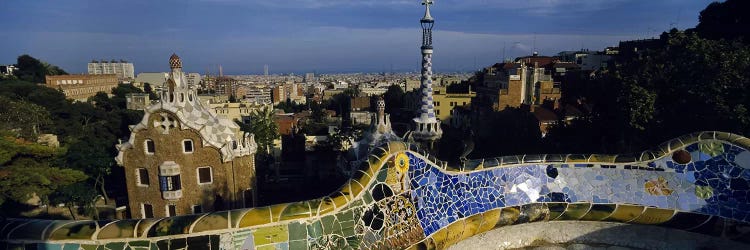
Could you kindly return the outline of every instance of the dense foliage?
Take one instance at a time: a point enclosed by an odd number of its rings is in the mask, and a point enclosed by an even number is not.
[[[15,66],[20,68],[13,74],[21,80],[30,82],[35,83],[45,83],[45,75],[67,75],[68,73],[58,67],[39,60],[28,55],[22,55],[17,58],[17,63]]]
[[[253,111],[251,115],[249,124],[239,123],[241,127],[241,130],[254,134],[256,142],[258,146],[258,153],[263,154],[271,150],[273,147],[274,140],[279,137],[278,126],[275,121],[275,114],[272,108],[268,107],[264,107]]]
[[[704,10],[700,12],[699,23],[694,30],[702,37],[715,40],[724,39],[730,39],[728,40],[739,39],[744,40],[744,42],[750,42],[750,16],[747,15],[747,10],[750,9],[750,1],[744,0],[729,0],[722,2],[714,2],[707,6]]]
[[[483,157],[521,153],[613,153],[634,152],[647,149],[667,140],[696,131],[717,130],[750,136],[750,95],[747,91],[750,87],[750,48],[748,41],[748,18],[743,11],[747,9],[748,1],[730,0],[711,4],[701,14],[700,23],[696,28],[685,31],[673,30],[663,33],[657,41],[631,41],[639,46],[638,51],[624,51],[611,62],[607,70],[592,75],[588,72],[569,73],[563,83],[563,103],[591,111],[584,116],[567,124],[561,121],[543,138],[535,131],[518,128],[518,124],[528,120],[521,112],[503,111],[486,114],[474,122],[476,149],[470,157]],[[474,79],[480,83],[482,74],[478,74]]]
[[[104,93],[99,93],[87,102],[74,102],[65,98],[62,92],[24,80],[24,75],[30,76],[34,74],[21,73],[18,79],[0,79],[0,131],[7,146],[2,146],[3,155],[12,155],[11,159],[3,162],[0,168],[4,178],[0,179],[5,198],[0,200],[10,200],[21,203],[33,195],[39,196],[43,201],[70,204],[90,204],[91,200],[83,201],[100,195],[106,199],[112,193],[124,195],[121,168],[117,167],[114,161],[117,152],[114,146],[118,143],[118,139],[126,139],[129,135],[128,125],[138,123],[143,115],[142,111],[134,111],[125,109],[125,94],[142,91],[129,85],[120,85],[114,89],[112,98]],[[55,134],[60,142],[60,148],[55,149],[34,142],[40,134]],[[40,61],[24,55],[19,58],[18,66]],[[42,154],[38,153],[42,147],[55,152]],[[19,175],[25,179],[6,179]],[[45,67],[53,69],[58,67],[46,65]]]
[[[61,167],[58,160],[62,155],[61,150],[25,140],[8,131],[0,131],[0,204],[10,201],[17,203],[24,203],[35,196],[45,200],[51,194],[62,187],[79,182],[87,178],[82,171]]]
[[[577,88],[580,92],[566,93],[587,100],[593,107],[593,113],[590,119],[577,121],[570,125],[554,129],[546,140],[556,145],[558,151],[619,152],[630,152],[644,149],[674,137],[697,131],[716,130],[731,132],[745,135],[750,134],[750,95],[746,91],[750,86],[750,46],[736,40],[711,40],[700,38],[698,34],[673,30],[660,36],[661,45],[629,58],[618,58],[612,70],[594,79],[583,79],[578,82],[581,86]]]

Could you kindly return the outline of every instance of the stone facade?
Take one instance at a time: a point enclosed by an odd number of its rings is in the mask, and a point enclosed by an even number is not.
[[[135,134],[135,140],[134,148],[125,155],[123,164],[125,168],[125,172],[131,216],[135,218],[144,218],[143,204],[150,204],[153,209],[153,216],[161,217],[190,214],[194,213],[193,206],[200,205],[203,212],[214,211],[218,208],[228,209],[232,208],[251,207],[254,201],[253,197],[244,197],[243,190],[254,190],[254,170],[253,154],[236,158],[228,162],[222,162],[220,149],[210,146],[204,147],[198,146],[204,144],[199,133],[192,128],[184,128],[178,123],[175,128],[166,135],[156,129],[146,129]],[[175,199],[165,198],[161,191],[160,168],[164,163],[172,161],[179,165],[180,187],[181,197]],[[148,124],[158,123],[165,116],[176,120],[176,116],[167,111],[160,111],[152,115],[149,119]],[[203,184],[199,183],[198,168],[209,167],[211,174],[211,182]],[[148,185],[139,184],[139,169],[145,169],[148,175]],[[192,141],[194,152],[186,153],[183,144],[186,140]],[[153,141],[154,153],[147,153],[146,140]],[[167,205],[174,205],[176,209],[176,214],[167,214]]]
[[[259,109],[267,107],[273,108],[269,105],[260,105],[252,103],[242,102],[238,102],[232,103],[226,102],[228,103],[223,103],[209,104],[210,109],[212,109],[216,115],[233,121],[237,120],[243,122],[249,122],[251,114]]]
[[[293,83],[291,84],[285,84],[279,85],[275,87],[271,90],[272,101],[274,105],[289,100],[295,103],[300,104],[306,104],[306,98],[304,94],[304,90],[303,86]]]
[[[149,106],[151,102],[149,96],[149,94],[141,93],[129,93],[127,94],[126,95],[126,108],[130,110],[144,110],[149,107]]]
[[[110,74],[107,75],[64,75],[46,76],[46,86],[52,88],[61,90],[67,98],[79,101],[84,101],[100,92],[111,94],[113,89],[119,84],[118,75]]]
[[[255,172],[254,157],[256,146],[252,135],[241,132],[235,123],[225,118],[219,117],[203,105],[192,86],[188,84],[181,69],[181,60],[174,55],[170,60],[172,70],[162,91],[160,101],[148,107],[142,121],[131,127],[132,134],[128,141],[117,146],[120,152],[117,157],[118,164],[124,167],[131,215],[135,218],[165,217],[253,206],[255,201]]]
[[[483,70],[481,78],[483,80],[477,84],[477,95],[474,102],[479,106],[497,111],[507,108],[517,108],[523,105],[540,105],[546,102],[557,102],[561,97],[561,83],[554,80],[551,69],[553,61],[547,64],[542,65],[537,62],[527,62],[537,57],[533,57],[530,59],[521,60],[515,63],[499,63],[487,68]]]
[[[446,87],[439,86],[434,88],[433,101],[437,118],[443,123],[448,124],[450,123],[450,119],[452,119],[453,113],[454,108],[459,107],[467,107],[471,104],[471,100],[476,94],[469,90],[468,93],[448,93]]]

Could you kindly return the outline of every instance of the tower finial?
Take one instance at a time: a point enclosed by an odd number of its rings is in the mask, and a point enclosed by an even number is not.
[[[425,14],[422,20],[433,20],[433,19],[430,12],[430,6],[434,4],[434,1],[432,0],[422,0],[422,5],[425,5],[426,11],[425,9]]]
[[[378,118],[379,120],[383,120],[385,116],[385,102],[382,96],[380,96],[377,101],[377,106]]]
[[[171,69],[181,69],[182,67],[182,63],[180,57],[173,53],[169,60]]]

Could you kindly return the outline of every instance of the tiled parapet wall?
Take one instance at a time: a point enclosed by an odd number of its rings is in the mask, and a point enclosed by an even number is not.
[[[497,227],[525,223],[558,220],[609,221],[662,226],[744,241],[749,239],[746,234],[750,220],[750,139],[731,134],[718,132],[704,132],[685,136],[666,143],[657,149],[636,155],[527,155],[477,161],[462,170],[448,168],[431,160],[411,145],[395,141],[375,150],[361,172],[336,192],[320,199],[264,207],[158,219],[107,221],[63,221],[6,219],[0,223],[1,248],[54,249],[301,249],[359,249],[444,248],[461,240]]]

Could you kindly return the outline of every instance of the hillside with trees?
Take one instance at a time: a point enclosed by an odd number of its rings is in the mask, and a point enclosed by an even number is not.
[[[674,29],[663,33],[658,39],[657,45],[635,53],[624,51],[615,60],[610,70],[593,78],[584,78],[570,95],[587,101],[593,106],[592,116],[553,129],[545,140],[549,150],[557,152],[632,152],[643,150],[675,137],[696,131],[717,130],[750,136],[750,95],[747,91],[750,87],[750,46],[747,39],[747,17],[738,6],[747,6],[748,1],[730,0],[725,2],[711,4],[700,14],[700,22],[696,28],[683,31]]]
[[[31,198],[38,197],[42,205],[66,204],[69,208],[93,208],[84,213],[93,218],[97,215],[91,201],[100,196],[104,202],[112,206],[110,198],[125,198],[124,185],[121,169],[115,163],[114,158],[117,153],[115,146],[119,139],[126,139],[129,135],[128,125],[137,123],[143,116],[142,111],[134,111],[125,109],[125,94],[142,91],[129,85],[120,85],[114,89],[112,98],[104,93],[99,93],[87,102],[74,102],[65,98],[61,91],[35,84],[47,74],[60,74],[65,72],[59,67],[47,64],[27,55],[23,55],[18,58],[19,69],[15,77],[0,80],[0,156],[0,207],[0,216],[18,216],[32,207],[24,205]],[[55,135],[60,143],[59,148],[51,147],[37,143],[39,136],[45,134]],[[75,213],[71,212],[70,217],[74,217]]]

